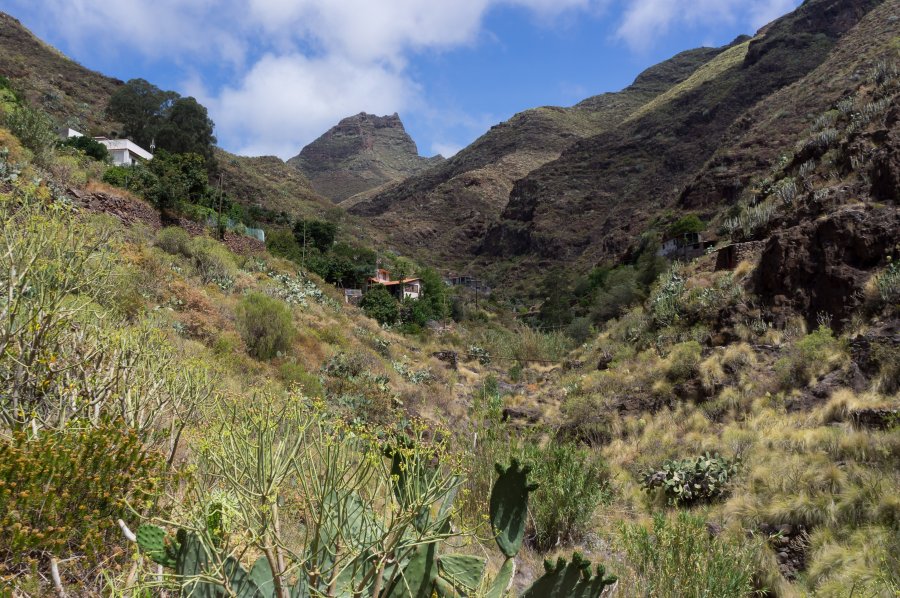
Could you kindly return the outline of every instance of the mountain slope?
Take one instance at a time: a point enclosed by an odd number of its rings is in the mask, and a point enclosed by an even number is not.
[[[459,263],[474,252],[480,240],[505,207],[514,182],[540,166],[555,159],[576,141],[613,127],[637,109],[691,76],[698,68],[718,55],[723,49],[705,48],[684,52],[640,74],[632,85],[620,92],[603,94],[586,100],[571,108],[543,107],[525,111],[494,127],[473,143],[442,164],[371,196],[351,198],[344,204],[350,213],[368,217],[387,235],[387,242],[412,253],[428,251],[430,259]]]
[[[81,66],[36,37],[15,18],[0,11],[0,75],[7,77],[31,105],[40,107],[57,120],[60,125],[69,126],[86,133],[107,134],[117,129],[117,124],[106,119],[104,113],[107,100],[123,82],[90,70]]]
[[[414,175],[443,160],[440,156],[426,158],[419,156],[415,143],[407,133],[398,115],[382,116],[361,113],[343,119],[323,135],[302,149],[298,155],[288,160],[288,163],[307,175],[316,191],[338,203],[353,195]]]
[[[490,230],[478,251],[485,256],[533,255],[552,260],[578,260],[585,266],[622,255],[656,215],[673,206],[680,190],[720,146],[727,130],[746,110],[776,91],[804,77],[824,61],[841,36],[851,29],[877,2],[869,0],[820,0],[807,3],[764,29],[747,44],[742,57],[734,53],[716,76],[703,80],[613,130],[576,143],[559,158],[516,182],[499,224]]]

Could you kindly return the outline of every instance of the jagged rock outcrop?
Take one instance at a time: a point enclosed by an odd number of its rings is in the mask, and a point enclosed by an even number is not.
[[[323,135],[302,149],[298,155],[288,160],[289,164],[300,170],[311,182],[315,190],[335,202],[339,202],[352,196],[414,175],[443,160],[440,156],[425,158],[420,156],[415,143],[406,131],[398,115],[378,116],[364,113],[343,119]]]
[[[840,330],[848,317],[863,302],[863,290],[874,269],[883,265],[897,240],[897,232],[900,228],[900,211],[890,206],[879,207],[871,206],[844,208],[827,217],[804,223],[776,233],[769,238],[761,255],[753,286],[754,293],[777,314],[800,313],[814,327],[821,314],[832,317],[832,327]]]

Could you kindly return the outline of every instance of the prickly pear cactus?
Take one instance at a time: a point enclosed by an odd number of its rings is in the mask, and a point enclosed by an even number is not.
[[[139,527],[136,533],[136,538],[140,549],[150,558],[155,562],[165,567],[174,568],[176,562],[178,547],[171,543],[166,541],[167,537],[165,531],[157,526],[145,524]]]
[[[492,488],[490,499],[490,519],[498,546],[506,557],[514,557],[520,549],[523,541],[527,518],[528,494],[538,488],[538,484],[529,484],[527,477],[531,470],[530,466],[521,466],[517,460],[513,459],[509,468],[504,468],[499,464],[494,465],[499,476]]]
[[[581,555],[575,552],[570,564],[560,557],[555,564],[549,561],[545,561],[545,574],[540,578],[522,594],[521,598],[596,598],[600,596],[606,587],[612,586],[618,579],[613,576],[606,576],[605,569],[602,565],[598,565],[594,574],[591,573],[590,562],[583,559]]]

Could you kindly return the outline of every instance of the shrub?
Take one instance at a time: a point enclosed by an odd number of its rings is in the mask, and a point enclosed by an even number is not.
[[[291,311],[282,301],[259,293],[252,292],[244,296],[239,303],[236,311],[237,327],[251,355],[258,359],[269,359],[281,352],[285,352],[290,346],[295,334]]]
[[[874,277],[874,285],[882,302],[888,305],[894,304],[900,302],[900,260],[889,262],[888,266]]]
[[[702,354],[702,349],[700,345],[697,341],[688,341],[674,346],[671,351],[668,357],[668,366],[666,374],[669,379],[674,382],[681,382],[691,377],[697,373]]]
[[[87,136],[71,137],[65,141],[64,145],[74,148],[79,150],[92,159],[103,162],[109,158],[109,154],[106,146],[92,138]]]
[[[529,442],[524,448],[524,458],[533,465],[533,478],[540,486],[532,495],[531,515],[533,519],[533,544],[539,551],[548,551],[559,544],[578,541],[589,528],[594,513],[599,504],[608,501],[610,495],[607,466],[599,456],[573,443],[554,443],[544,447]]]
[[[377,285],[367,291],[360,302],[360,306],[367,316],[374,319],[383,325],[391,325],[397,322],[399,311],[398,303],[386,288],[381,285]]]
[[[685,234],[701,232],[706,230],[706,224],[695,214],[691,214],[684,216],[671,225],[668,231],[668,235],[672,237],[679,237]]]
[[[577,317],[569,324],[566,330],[567,335],[573,339],[576,344],[580,345],[584,343],[592,337],[594,332],[590,319],[585,317]]]
[[[641,576],[642,595],[666,598],[713,596],[717,598],[743,598],[753,593],[754,554],[752,549],[709,534],[704,519],[686,512],[681,512],[669,518],[662,514],[655,515],[652,530],[640,525],[623,526],[621,534],[624,548],[630,562]]]
[[[775,367],[783,386],[789,388],[807,384],[813,379],[832,371],[841,365],[846,357],[846,347],[843,341],[834,337],[831,329],[823,325],[815,331],[807,335],[792,346],[787,355],[776,362]]]
[[[311,397],[320,397],[324,396],[324,390],[319,377],[314,374],[307,372],[301,365],[291,362],[286,362],[279,367],[279,374],[284,384],[289,388],[295,388],[301,392],[304,396]]]
[[[107,422],[95,427],[81,427],[77,421],[58,431],[45,431],[35,437],[28,432],[17,431],[0,441],[0,569],[15,570],[25,564],[26,559],[48,555],[79,560],[80,567],[88,568],[110,554],[110,545],[118,544],[122,536],[116,524],[117,517],[130,518],[129,505],[141,510],[155,490],[155,479],[162,463],[161,457],[145,451],[139,434],[122,422]]]
[[[6,125],[12,133],[17,136],[25,147],[32,151],[36,162],[44,164],[52,153],[57,137],[52,120],[46,113],[23,106],[18,106],[6,116]]]
[[[191,240],[188,250],[196,268],[203,281],[207,283],[215,283],[224,289],[230,288],[233,284],[233,278],[236,273],[237,268],[232,255],[222,244],[208,237],[197,237]]]
[[[190,247],[191,239],[189,234],[183,228],[175,226],[163,228],[157,233],[155,243],[158,247],[169,254],[180,255],[187,257],[191,255]]]
[[[665,461],[659,470],[651,469],[643,473],[642,485],[647,492],[661,490],[671,504],[692,504],[697,502],[706,501],[722,496],[727,490],[728,485],[737,472],[738,462],[707,453],[701,456],[675,461],[671,460]]]

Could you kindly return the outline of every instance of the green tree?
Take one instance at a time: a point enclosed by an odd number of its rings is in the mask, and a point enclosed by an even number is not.
[[[294,226],[294,235],[301,248],[305,248],[314,247],[324,254],[331,249],[334,243],[337,232],[337,225],[333,223],[325,221],[312,219],[303,219],[296,222]]]
[[[447,288],[438,272],[431,268],[427,268],[421,271],[420,276],[422,284],[422,296],[419,301],[423,306],[427,307],[427,318],[437,320],[442,320],[448,316],[449,309],[447,297]]]
[[[108,118],[122,123],[124,136],[131,137],[138,145],[149,147],[166,118],[167,111],[180,96],[174,91],[164,91],[143,79],[131,79],[111,96],[106,111]]]
[[[190,153],[202,156],[207,164],[212,163],[213,159],[212,149],[216,141],[214,134],[214,122],[209,118],[207,109],[191,97],[176,99],[164,114],[164,118],[158,131],[156,139],[157,146],[173,153]]]
[[[373,318],[381,324],[386,324],[390,325],[396,323],[399,315],[398,303],[386,288],[381,285],[373,285],[363,297],[360,303],[360,306],[368,317]]]
[[[561,269],[553,269],[548,273],[541,286],[541,294],[544,298],[540,311],[539,318],[542,325],[548,327],[566,326],[572,319],[572,313],[570,303],[570,293],[568,287],[568,281]]]
[[[669,237],[677,237],[689,233],[701,232],[706,230],[706,224],[695,214],[689,214],[684,216],[670,226],[668,231]]]

